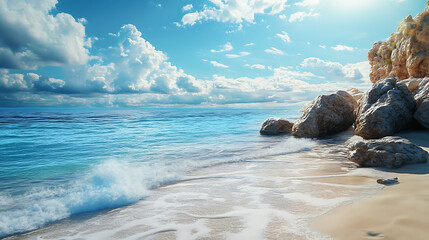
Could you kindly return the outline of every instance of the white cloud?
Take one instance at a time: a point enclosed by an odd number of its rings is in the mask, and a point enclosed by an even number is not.
[[[252,46],[256,44],[253,43],[248,43],[243,46]]]
[[[191,104],[213,105],[228,104],[249,104],[268,103],[264,106],[270,106],[276,104],[289,105],[311,100],[317,95],[331,92],[343,88],[364,86],[360,79],[358,74],[365,75],[369,73],[369,66],[368,62],[344,65],[329,62],[318,59],[309,59],[303,62],[302,66],[321,72],[320,77],[309,71],[300,71],[285,67],[272,68],[261,64],[245,65],[253,69],[268,69],[273,71],[267,76],[252,78],[247,77],[231,78],[215,75],[210,80],[201,80],[189,75],[169,62],[166,54],[158,50],[150,43],[143,38],[141,33],[134,25],[125,25],[119,31],[111,37],[114,44],[98,55],[91,62],[77,66],[69,66],[64,79],[58,79],[31,73],[19,74],[0,69],[0,106],[22,105],[43,106],[53,105],[70,106],[147,106]],[[324,78],[337,80],[335,82],[319,83],[314,83],[314,79],[320,80]],[[265,51],[274,54],[284,54],[281,50],[273,47]],[[205,60],[214,66],[227,68],[229,67],[218,62]],[[239,54],[246,55],[247,51]]]
[[[241,52],[238,54],[226,54],[226,57],[231,58],[237,58],[247,56],[251,54],[252,53],[246,52]]]
[[[14,74],[0,71],[0,91],[4,94],[0,94],[0,106],[15,104],[28,105],[105,106],[175,106],[185,104],[220,105],[251,106],[282,106],[294,104],[301,105],[314,99],[317,95],[331,93],[341,89],[352,87],[363,89],[371,85],[369,81],[365,82],[359,81],[357,71],[363,74],[366,70],[369,75],[369,63],[365,62],[353,64],[343,65],[329,62],[318,59],[308,59],[302,63],[302,67],[307,67],[316,71],[320,70],[322,75],[318,76],[311,72],[292,70],[288,67],[266,68],[273,71],[271,75],[253,78],[245,77],[233,78],[217,75],[206,81],[194,79],[191,75],[183,78],[174,78],[175,74],[181,74],[180,70],[169,72],[170,68],[161,70],[168,73],[168,78],[172,77],[176,91],[165,92],[157,91],[122,94],[115,94],[115,92],[109,92],[105,94],[86,97],[83,93],[74,98],[74,95],[62,94],[58,90],[52,90],[61,86],[63,82],[53,79],[45,81],[52,94],[36,92],[23,94],[22,89],[27,82],[39,81],[37,76]],[[95,66],[92,72],[94,79],[103,79],[107,72],[121,72],[112,64]],[[7,84],[16,86],[15,93],[9,90],[6,94],[2,84],[7,77]],[[335,76],[340,69],[339,76],[345,77],[347,82],[339,78],[326,82],[331,76]],[[261,70],[263,65],[256,64],[248,67],[252,67]],[[98,91],[85,87],[90,93]],[[150,55],[160,54],[149,50]]]
[[[85,47],[87,42],[84,24],[87,20],[83,19],[76,20],[71,15],[64,13],[54,13],[57,0],[23,1],[0,1],[0,68],[30,69],[34,69],[40,66],[72,64],[84,64],[88,59],[88,51]]]
[[[282,55],[284,54],[283,51],[280,50],[274,47],[269,48],[271,49],[266,49],[265,52],[276,55]]]
[[[266,66],[261,64],[255,64],[251,65],[247,64],[245,66],[250,68],[253,69],[260,69],[262,70],[266,68]]]
[[[219,50],[213,50],[215,49],[209,50],[214,53],[225,52],[232,51],[233,49],[233,47],[231,43],[229,42],[227,42],[224,46],[223,44]]]
[[[327,46],[325,45],[319,45],[320,48],[326,49]]]
[[[352,82],[363,83],[365,82],[370,83],[369,78],[370,66],[368,62],[359,62],[361,63],[343,65],[337,62],[324,61],[318,58],[311,57],[304,60],[301,64],[302,67],[317,71],[324,75],[327,81],[344,82]]]
[[[315,13],[312,9],[310,12],[296,12],[291,15],[289,19],[289,21],[290,23],[295,22],[302,22],[305,18],[310,17],[315,17],[319,16],[319,13]]]
[[[20,74],[21,73],[15,74],[9,74],[8,70],[4,69],[0,71],[0,91],[2,90],[5,92],[30,91],[36,91],[53,92],[65,86],[65,81],[59,79],[51,78],[39,75],[34,73]]]
[[[69,92],[92,92],[114,94],[125,93],[129,94],[140,93],[175,94],[182,94],[188,92],[198,92],[201,88],[194,77],[188,75],[167,61],[167,56],[162,52],[157,50],[151,44],[141,37],[141,32],[133,25],[129,24],[123,26],[115,36],[116,44],[110,47],[102,56],[103,62],[94,63],[71,68],[68,74],[70,77],[63,88]]]
[[[330,47],[334,50],[337,51],[354,51],[354,48],[352,47],[347,46],[343,45],[338,45],[334,47]]]
[[[279,19],[284,20],[288,19],[287,18],[287,16],[283,14],[281,14],[280,16],[279,14]]]
[[[291,41],[291,40],[287,32],[283,31],[282,32],[277,34],[278,37],[282,39],[281,40],[287,43],[290,43]]]
[[[216,61],[210,61],[211,64],[216,67],[225,68],[229,68],[229,66],[222,64]]]
[[[314,7],[318,5],[319,4],[319,0],[305,0],[298,2],[293,5],[304,7]]]
[[[202,21],[213,20],[218,22],[222,22],[241,23],[245,21],[248,22],[253,22],[256,14],[277,14],[283,11],[286,6],[287,0],[210,0],[214,5],[214,7],[205,6],[203,10],[186,14],[181,18],[182,25],[193,25],[198,22]]]
[[[184,6],[183,5],[182,11],[185,11],[183,12],[188,11],[192,10],[193,6],[192,4],[188,4]]]

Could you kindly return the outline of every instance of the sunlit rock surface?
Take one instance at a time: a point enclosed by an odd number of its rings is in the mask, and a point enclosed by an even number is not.
[[[296,121],[292,130],[292,135],[299,137],[320,137],[341,132],[351,127],[354,121],[354,111],[357,106],[357,103],[354,97],[345,91],[337,91],[339,92],[329,95],[323,95],[319,96],[309,105],[305,108],[302,116]]]
[[[261,127],[260,132],[261,135],[271,135],[290,134],[292,131],[293,123],[285,119],[277,118],[268,118],[268,119],[264,121]]]
[[[389,39],[385,42],[377,41],[367,55],[371,65],[370,79],[374,83],[383,79],[389,76],[396,76],[401,80],[409,78],[422,78],[429,75],[429,8],[426,7],[425,11],[413,18],[409,15],[401,24],[395,33],[392,33]]]
[[[371,89],[367,91],[359,103],[359,106],[356,112],[355,131],[356,134],[366,139],[381,138],[395,133],[410,127],[413,121],[413,115],[416,105],[413,96],[401,82],[397,83],[397,78],[388,78],[373,85]]]

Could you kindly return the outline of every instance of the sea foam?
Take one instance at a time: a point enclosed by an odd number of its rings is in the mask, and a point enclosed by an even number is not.
[[[93,167],[75,180],[60,186],[46,187],[35,187],[30,191],[22,195],[15,196],[0,194],[0,237],[22,232],[30,231],[41,227],[45,225],[68,217],[75,214],[97,210],[114,208],[134,203],[150,195],[150,190],[166,183],[173,183],[183,178],[187,172],[203,167],[207,167],[220,164],[260,159],[264,157],[308,150],[316,145],[315,141],[308,139],[298,139],[289,137],[280,139],[276,142],[269,144],[264,144],[249,151],[233,154],[229,154],[200,159],[180,159],[173,162],[162,159],[155,161],[139,163],[116,159],[106,161]]]

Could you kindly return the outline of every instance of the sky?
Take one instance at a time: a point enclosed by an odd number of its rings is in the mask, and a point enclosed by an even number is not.
[[[424,10],[426,0],[120,0],[0,0],[0,107],[43,107],[47,106],[66,107],[264,107],[271,108],[305,104],[319,95],[353,87],[364,90],[370,86],[367,53],[375,41],[385,41],[407,15],[415,16]]]

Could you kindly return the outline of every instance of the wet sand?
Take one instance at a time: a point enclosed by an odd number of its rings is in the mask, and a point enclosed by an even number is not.
[[[312,223],[313,228],[330,235],[336,239],[411,239],[416,240],[423,239],[428,239],[429,233],[429,163],[423,164],[411,165],[403,167],[397,170],[388,171],[389,177],[398,177],[401,183],[391,186],[387,186],[381,191],[374,196],[365,198],[348,205],[341,206],[315,219]],[[429,152],[429,131],[415,133],[405,133],[401,135],[423,148]],[[378,170],[384,172],[387,170]]]

